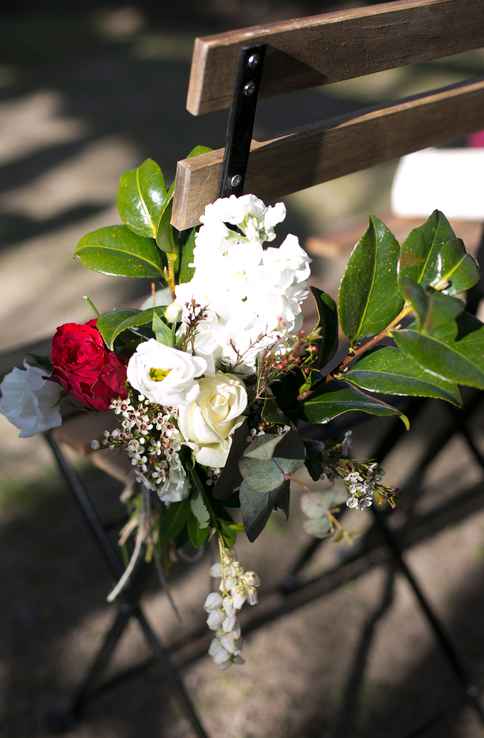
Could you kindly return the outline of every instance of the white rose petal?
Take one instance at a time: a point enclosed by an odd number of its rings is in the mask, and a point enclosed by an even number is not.
[[[224,467],[231,447],[231,437],[233,433],[244,421],[243,413],[247,406],[247,393],[243,381],[234,375],[226,373],[216,373],[215,375],[204,377],[198,381],[200,390],[197,399],[180,408],[178,422],[179,428],[186,442],[194,449],[197,462],[205,466],[214,467]]]
[[[163,345],[153,338],[138,345],[136,351],[131,357],[128,364],[127,373],[128,382],[151,402],[166,406],[178,407],[193,400],[198,395],[198,386],[196,379],[206,371],[206,361],[200,357],[195,357],[185,352]]]
[[[10,422],[20,430],[20,437],[24,438],[62,425],[62,419],[58,404],[62,393],[62,387],[57,383],[49,379],[51,372],[24,362],[24,370],[16,368],[6,375],[0,385],[1,396],[0,401],[0,412],[6,416]]]

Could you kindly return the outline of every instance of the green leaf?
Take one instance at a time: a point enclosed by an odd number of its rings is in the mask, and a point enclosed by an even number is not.
[[[243,532],[244,528],[242,524],[229,521],[219,518],[218,523],[226,547],[231,548],[235,545],[238,533]]]
[[[160,514],[160,535],[164,540],[173,541],[180,534],[188,520],[189,516],[191,512],[190,507],[190,501],[187,499],[180,502],[172,503],[167,507],[162,507]]]
[[[208,539],[210,532],[209,527],[202,527],[195,515],[191,514],[188,518],[187,525],[187,531],[190,542],[194,548],[199,548],[205,544]]]
[[[403,300],[399,293],[397,280],[399,245],[392,233],[379,219],[371,215],[368,230],[356,245],[350,257],[340,286],[339,297],[340,318],[343,330],[352,343],[363,337],[375,335],[385,328],[399,313],[403,305]]]
[[[163,273],[162,257],[153,240],[136,235],[126,226],[111,226],[102,228],[87,234],[80,240],[75,249],[75,254],[83,265],[88,268],[108,275],[138,278],[160,279]]]
[[[411,231],[401,248],[399,275],[399,281],[402,286],[405,279],[409,279],[424,286],[435,285],[442,281],[450,281],[450,286],[445,290],[450,294],[455,294],[467,290],[476,284],[479,279],[479,272],[477,264],[471,256],[467,254],[463,242],[457,238],[450,224],[442,212],[435,210],[423,225]]]
[[[396,331],[393,337],[399,348],[408,356],[429,372],[451,382],[484,390],[484,325],[478,320],[467,313],[463,313],[456,320],[441,326],[430,335],[421,334],[412,328]]]
[[[202,145],[196,145],[195,147],[191,149],[186,158],[193,158],[202,154],[208,153],[213,150],[212,149],[212,148]]]
[[[167,197],[167,190],[162,172],[158,164],[151,159],[147,159],[136,169],[126,171],[120,178],[117,200],[117,206],[122,221],[136,234],[140,236],[153,238],[157,237],[161,217]]]
[[[431,333],[446,323],[454,319],[463,312],[465,306],[462,301],[454,297],[434,291],[427,291],[420,285],[405,278],[402,282],[402,288],[404,295],[415,311],[417,318],[417,325],[420,331]]]
[[[152,323],[154,317],[163,314],[164,307],[156,307],[147,309],[142,311],[133,309],[124,309],[111,311],[100,316],[97,320],[96,325],[109,349],[114,351],[114,343],[117,337],[126,331],[135,328]]]
[[[353,388],[326,391],[304,403],[305,415],[309,421],[314,422],[326,423],[342,414],[350,412],[362,412],[377,416],[389,416],[396,415],[400,417],[405,426],[409,428],[409,419],[397,409],[380,400],[369,396]]]
[[[332,298],[322,290],[315,287],[311,287],[311,291],[316,302],[318,314],[318,321],[317,328],[319,328],[320,338],[317,343],[319,347],[318,360],[318,366],[321,367],[328,363],[336,353],[338,346],[338,317],[336,304]]]
[[[244,480],[241,485],[239,494],[242,516],[247,537],[251,542],[255,541],[258,536],[262,531],[266,524],[274,507],[287,507],[284,498],[287,498],[287,494],[289,486],[289,482],[285,481],[277,488],[269,492],[263,493],[256,491]]]
[[[165,209],[160,221],[156,241],[157,245],[160,249],[162,251],[168,254],[178,254],[179,250],[179,246],[177,240],[174,227],[171,224],[171,219],[172,209],[171,204]]]
[[[192,278],[195,271],[193,265],[193,253],[195,245],[195,241],[197,230],[194,228],[188,232],[188,236],[181,242],[180,249],[180,264],[178,274],[178,283],[182,283],[189,282]]]
[[[172,347],[174,346],[174,336],[172,330],[161,318],[162,312],[153,311],[152,320],[152,326],[153,332],[157,341],[167,346]]]
[[[287,417],[282,411],[279,407],[275,399],[276,398],[267,398],[264,402],[262,410],[262,419],[269,423],[277,425],[285,425],[289,423],[289,421]]]
[[[193,514],[198,521],[200,527],[204,528],[208,527],[210,520],[210,514],[204,501],[203,496],[199,490],[195,495],[191,497],[190,502],[190,507]]]
[[[398,348],[390,347],[385,347],[373,353],[364,357],[354,364],[349,371],[345,373],[344,380],[362,389],[383,394],[407,396],[430,397],[447,401],[455,405],[461,405],[461,398],[459,390],[455,384],[446,381],[428,372],[408,356],[402,353]]]

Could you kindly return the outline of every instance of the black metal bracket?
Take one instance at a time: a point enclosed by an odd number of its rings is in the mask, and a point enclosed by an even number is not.
[[[243,191],[249,156],[255,117],[266,49],[265,44],[241,48],[237,78],[234,90],[233,100],[229,113],[226,132],[225,152],[219,190],[219,197],[226,197],[232,194],[241,195]]]

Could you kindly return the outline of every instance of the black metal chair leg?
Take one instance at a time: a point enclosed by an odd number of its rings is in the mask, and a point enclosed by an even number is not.
[[[416,577],[404,559],[398,540],[386,523],[381,513],[376,509],[372,509],[375,523],[394,559],[398,570],[405,579],[412,590],[423,615],[429,625],[436,640],[445,658],[464,693],[465,698],[468,704],[476,713],[482,724],[484,725],[484,706],[481,700],[478,687],[474,684],[452,640],[428,600]]]
[[[147,621],[139,603],[139,581],[140,571],[134,574],[131,582],[120,595],[121,603],[117,614],[108,632],[85,677],[76,691],[67,710],[49,713],[47,721],[52,732],[62,732],[68,729],[80,716],[93,690],[95,682],[108,665],[117,643],[132,616],[137,620],[149,645],[161,667],[169,675],[171,688],[175,690],[178,701],[198,738],[208,737],[177,668],[173,663],[171,656]],[[78,505],[82,515],[98,546],[114,581],[117,581],[125,570],[117,549],[107,534],[85,487],[77,472],[67,460],[51,432],[44,434],[62,476]]]
[[[189,695],[183,680],[180,675],[178,668],[174,665],[171,653],[163,644],[157,633],[153,629],[139,605],[133,612],[133,616],[137,620],[147,642],[151,649],[158,658],[163,669],[170,680],[172,688],[175,689],[180,703],[184,710],[185,714],[198,738],[209,738],[196,709]]]

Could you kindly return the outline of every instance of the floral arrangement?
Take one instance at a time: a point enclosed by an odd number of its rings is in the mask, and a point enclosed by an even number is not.
[[[376,461],[350,458],[350,432],[339,432],[332,421],[342,414],[359,412],[377,416],[398,416],[409,426],[400,406],[388,403],[388,396],[430,397],[460,405],[459,384],[484,390],[484,326],[465,310],[464,293],[479,281],[478,267],[442,213],[435,211],[422,226],[412,231],[401,246],[387,227],[374,216],[352,252],[339,288],[338,304],[322,290],[309,286],[310,260],[293,234],[275,246],[276,228],[285,218],[285,205],[267,206],[253,194],[220,199],[207,206],[199,227],[180,233],[170,225],[174,183],[168,188],[159,165],[149,160],[121,177],[117,202],[122,224],[103,228],[82,237],[74,253],[85,267],[110,275],[148,280],[147,299],[139,308],[119,309],[100,315],[89,299],[96,316],[84,324],[66,323],[56,330],[49,359],[29,359],[2,380],[0,408],[25,437],[60,426],[67,398],[81,411],[111,411],[119,422],[91,447],[123,448],[130,458],[136,483],[124,497],[131,516],[119,539],[131,551],[128,565],[110,600],[122,589],[142,552],[163,573],[183,547],[199,548],[216,538],[220,560],[211,569],[219,587],[206,598],[207,624],[214,634],[209,652],[219,667],[241,662],[241,634],[236,617],[243,606],[257,603],[258,576],[244,569],[234,553],[237,536],[244,534],[253,542],[261,533],[274,509],[279,508],[288,516],[290,485],[299,493],[307,532],[318,537],[348,538],[337,516],[342,506],[362,510],[373,504],[395,506],[397,492],[383,483],[383,471]],[[303,305],[311,294],[317,305],[318,323],[308,330],[303,325]],[[310,491],[300,473],[305,468],[313,480],[325,480],[319,491]]]

